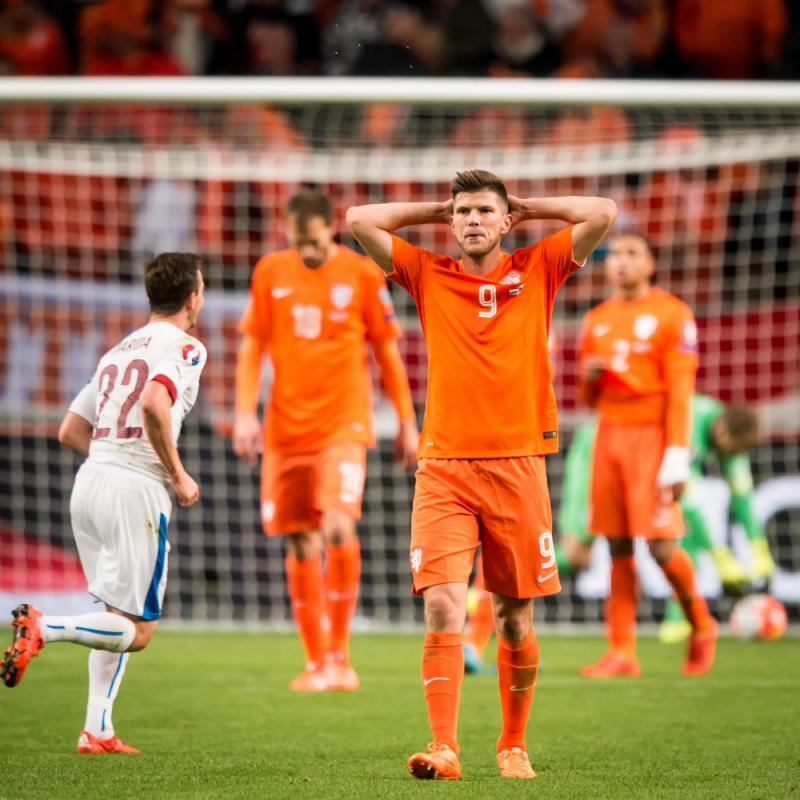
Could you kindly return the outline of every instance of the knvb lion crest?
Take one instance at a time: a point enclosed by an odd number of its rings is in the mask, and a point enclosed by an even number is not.
[[[521,275],[518,271],[512,270],[500,279],[499,283],[505,285],[510,285],[519,284],[521,280]]]
[[[336,309],[343,310],[349,305],[353,297],[354,291],[353,287],[348,284],[333,284],[331,287],[331,302]]]
[[[634,322],[634,333],[637,338],[641,340],[649,340],[655,332],[658,326],[658,318],[651,314],[638,315]]]

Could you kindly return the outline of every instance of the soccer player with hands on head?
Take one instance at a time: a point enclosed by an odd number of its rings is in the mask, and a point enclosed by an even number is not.
[[[290,684],[292,691],[356,691],[360,680],[349,659],[349,635],[360,579],[360,547],[356,532],[364,488],[367,447],[373,445],[371,386],[365,346],[369,343],[381,373],[382,382],[400,420],[396,444],[397,458],[407,469],[414,464],[418,437],[415,412],[397,341],[401,334],[385,278],[370,260],[335,242],[332,205],[326,195],[305,189],[289,200],[284,217],[290,248],[261,257],[253,273],[249,304],[239,325],[243,335],[236,370],[236,410],[233,443],[236,453],[253,465],[263,453],[261,479],[261,518],[266,535],[287,535],[286,577],[294,616],[305,652],[306,666]],[[274,373],[264,426],[257,417],[263,356],[270,357]],[[324,618],[327,613],[329,631],[325,631]]]
[[[203,344],[187,332],[195,326],[205,298],[201,258],[191,253],[163,253],[146,265],[144,281],[151,311],[149,322],[123,339],[102,357],[91,380],[73,401],[59,429],[59,441],[88,457],[76,475],[70,503],[72,526],[89,591],[107,610],[73,616],[45,615],[28,602],[13,611],[13,638],[0,667],[5,684],[12,688],[21,682],[31,658],[52,642],[70,642],[89,647],[89,697],[84,729],[80,735],[76,751],[88,754],[139,753],[116,736],[111,712],[126,669],[128,654],[146,648],[159,621],[166,585],[168,552],[167,529],[172,507],[168,490],[171,486],[179,505],[189,507],[199,500],[199,486],[183,467],[176,445],[183,421],[195,403],[207,353]]]
[[[683,668],[685,676],[698,676],[708,671],[713,664],[718,626],[697,589],[692,561],[678,543],[685,529],[678,500],[690,476],[691,407],[698,360],[696,326],[691,310],[678,298],[650,284],[656,263],[648,241],[637,233],[623,233],[610,239],[605,271],[612,288],[612,296],[587,314],[583,321],[579,346],[580,391],[585,402],[598,410],[598,427],[593,450],[589,526],[592,533],[608,537],[611,560],[610,592],[606,607],[609,650],[598,662],[582,669],[583,676],[598,678],[638,675],[640,670],[635,651],[637,588],[633,550],[635,536],[646,538],[650,552],[671,585],[692,629]]]
[[[410,561],[415,591],[423,595],[426,629],[422,658],[422,683],[433,739],[426,752],[415,753],[407,765],[416,778],[457,779],[461,776],[456,722],[464,667],[462,641],[468,582],[477,546],[482,547],[484,583],[493,596],[498,640],[498,670],[503,726],[496,748],[500,775],[513,778],[534,778],[524,740],[538,668],[538,648],[533,623],[533,598],[559,592],[544,456],[558,449],[556,402],[550,379],[547,336],[556,292],[566,278],[582,264],[605,235],[617,215],[613,201],[594,197],[518,198],[508,195],[503,181],[489,172],[473,170],[457,174],[448,201],[376,204],[349,208],[347,225],[373,260],[415,299],[428,349],[428,386],[411,527]],[[461,255],[458,260],[413,246],[394,233],[402,227],[431,223],[449,224]],[[552,219],[570,223],[558,232],[511,254],[501,252],[501,238],[516,225],[533,219]]]

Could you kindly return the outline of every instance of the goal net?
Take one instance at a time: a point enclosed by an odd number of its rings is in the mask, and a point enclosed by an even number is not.
[[[698,318],[701,350],[699,389],[720,399],[757,405],[764,437],[752,454],[758,512],[779,568],[771,588],[797,619],[800,610],[800,95],[792,86],[490,81],[147,81],[7,81],[0,93],[0,609],[26,598],[61,610],[86,606],[85,585],[70,530],[67,501],[79,458],[56,442],[57,424],[104,349],[147,318],[141,267],[152,254],[166,250],[194,250],[206,258],[208,291],[199,333],[210,353],[197,406],[186,422],[181,445],[188,469],[202,484],[202,502],[173,515],[167,619],[207,622],[284,622],[289,618],[280,539],[267,540],[260,532],[257,472],[235,458],[230,441],[238,318],[244,306],[252,267],[262,253],[285,246],[280,210],[298,188],[311,184],[331,194],[344,243],[352,244],[343,228],[344,211],[353,203],[444,198],[456,170],[479,166],[499,173],[517,196],[585,194],[613,197],[619,207],[618,229],[641,229],[656,246],[659,284],[688,301]],[[365,626],[419,621],[421,607],[410,591],[408,547],[413,480],[392,463],[393,412],[376,390],[379,444],[370,454],[361,538],[364,558],[359,617]],[[576,336],[581,315],[605,296],[601,249],[560,291],[553,326],[557,340],[557,388],[564,448],[585,414],[576,397]],[[592,568],[536,613],[551,622],[598,621],[607,583],[607,554],[596,545]],[[423,411],[426,382],[425,348],[411,299],[391,286],[405,335],[401,344],[417,408]],[[731,542],[746,566],[750,555],[743,535],[728,519],[726,488],[713,473],[707,479],[704,507],[716,538]],[[659,612],[668,588],[646,555],[640,554],[645,595],[641,618]],[[450,253],[454,243],[445,225],[408,230],[411,242]],[[553,231],[554,224],[527,223],[506,237],[508,250]],[[710,559],[699,566],[702,589],[725,612]],[[559,509],[563,453],[548,460],[554,510]]]

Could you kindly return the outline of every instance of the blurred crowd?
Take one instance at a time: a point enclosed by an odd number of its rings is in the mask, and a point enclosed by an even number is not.
[[[789,0],[284,0],[0,0],[0,75],[170,76],[201,75],[291,76],[295,75],[563,77],[761,79],[800,78],[800,2]]]
[[[144,255],[162,250],[196,250],[207,256],[214,285],[239,289],[247,286],[250,266],[264,250],[282,246],[280,210],[300,177],[282,180],[233,170],[237,157],[267,158],[273,166],[319,153],[430,148],[502,147],[527,152],[539,146],[570,149],[559,157],[576,166],[550,182],[523,181],[512,186],[518,194],[610,194],[620,206],[620,220],[646,231],[668,265],[676,286],[690,274],[698,303],[721,296],[723,283],[747,292],[768,260],[774,272],[769,294],[775,300],[791,289],[790,260],[800,236],[800,162],[793,156],[772,163],[751,153],[738,164],[664,168],[665,158],[679,152],[708,153],[715,134],[738,129],[739,117],[708,112],[659,114],[616,107],[549,109],[485,106],[435,110],[379,102],[363,106],[276,107],[266,105],[176,106],[8,105],[0,109],[0,143],[6,143],[4,168],[0,170],[0,272],[132,279]],[[10,75],[416,75],[612,77],[800,78],[800,0],[309,0],[0,0],[0,72]],[[330,181],[328,188],[340,209],[355,203],[446,195],[447,183],[361,179]],[[657,165],[584,183],[580,158],[606,158],[635,139],[647,139]],[[759,112],[759,130],[795,130],[778,112]],[[164,175],[157,160],[172,143],[181,146]],[[110,145],[93,151],[58,150],[62,142]],[[206,159],[221,169],[208,178]],[[307,177],[313,169],[280,173]],[[73,158],[84,159],[78,170],[68,165]],[[431,240],[424,244],[445,248],[448,242]]]

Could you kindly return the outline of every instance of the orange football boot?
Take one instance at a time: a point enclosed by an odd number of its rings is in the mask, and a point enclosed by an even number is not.
[[[12,612],[13,618],[12,622],[13,632],[11,645],[6,649],[0,670],[4,684],[12,689],[21,682],[31,658],[37,656],[44,646],[40,628],[40,620],[42,613],[30,604],[23,603]]]
[[[585,677],[594,678],[633,677],[640,675],[640,668],[636,658],[617,651],[609,651],[596,662],[581,669],[579,673]]]
[[[328,686],[324,670],[312,663],[308,663],[302,672],[290,682],[289,687],[291,691],[300,692],[323,692],[327,690]]]
[[[356,691],[360,685],[360,680],[358,675],[350,663],[347,661],[335,658],[330,658],[326,663],[323,669],[323,673],[326,681],[328,691],[334,691],[349,692]]]
[[[461,780],[461,769],[458,755],[451,747],[442,743],[438,744],[430,743],[425,753],[420,752],[411,756],[407,763],[408,770],[416,779]]]
[[[691,633],[689,638],[686,657],[683,666],[683,675],[689,677],[698,677],[709,671],[714,663],[719,626],[716,621],[713,621],[708,629]]]
[[[530,763],[529,757],[526,751],[518,747],[504,750],[497,752],[497,761],[501,777],[509,778],[530,779],[536,778],[537,776]]]
[[[80,734],[76,750],[78,754],[139,754],[140,750],[129,745],[124,742],[116,736],[105,739],[98,738],[89,732],[85,730]]]

